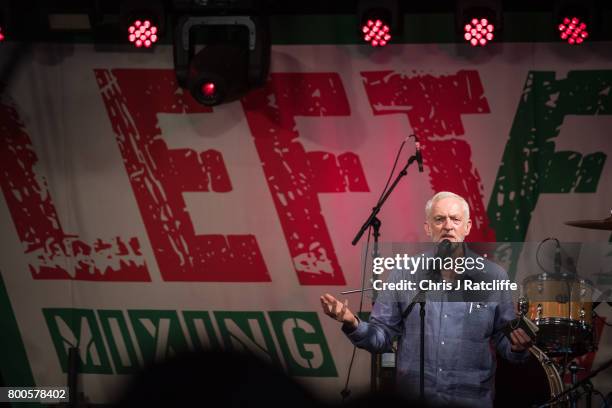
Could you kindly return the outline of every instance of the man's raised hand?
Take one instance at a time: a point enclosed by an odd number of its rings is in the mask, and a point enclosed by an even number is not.
[[[357,328],[358,321],[355,315],[348,308],[348,300],[341,302],[333,296],[327,293],[320,297],[321,303],[324,313],[332,318],[353,328]]]

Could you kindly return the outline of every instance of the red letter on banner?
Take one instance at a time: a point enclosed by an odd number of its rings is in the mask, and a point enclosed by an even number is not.
[[[119,146],[163,279],[167,281],[195,281],[240,282],[271,281],[255,237],[251,235],[197,235],[182,196],[184,192],[213,192],[221,193],[231,191],[232,187],[221,153],[212,149],[199,153],[191,149],[169,149],[162,139],[157,119],[157,113],[185,114],[211,112],[210,108],[200,105],[177,87],[174,70],[116,69],[118,70],[95,70],[96,76]]]
[[[434,77],[430,75],[408,77],[404,74],[390,71],[362,72],[366,92],[375,115],[401,113],[407,115],[414,132],[424,147],[422,154],[424,162],[430,169],[431,186],[434,191],[452,191],[464,197],[470,205],[473,227],[469,237],[472,242],[495,241],[495,232],[490,227],[482,195],[483,188],[478,171],[472,164],[470,146],[466,141],[452,136],[465,134],[460,117],[464,114],[489,113],[489,108],[479,76],[477,71],[460,71],[455,75]]]
[[[14,107],[1,103],[0,108],[0,122],[3,128],[0,143],[0,184],[19,237],[29,260],[29,268],[34,279],[71,279],[97,281],[150,281],[149,274],[136,237],[126,239],[118,237],[105,241],[99,238],[89,244],[79,239],[77,235],[68,234],[63,230],[44,177],[34,172],[38,159],[32,147],[31,141]]]
[[[347,152],[336,157],[332,153],[316,151],[306,152],[299,139],[295,121],[295,116],[350,116],[350,107],[339,75],[335,73],[274,73],[266,87],[252,92],[243,99],[243,106],[283,230],[299,281],[303,285],[344,285],[345,281],[323,216],[317,194],[348,191],[361,192],[369,191],[361,164],[356,154]]]

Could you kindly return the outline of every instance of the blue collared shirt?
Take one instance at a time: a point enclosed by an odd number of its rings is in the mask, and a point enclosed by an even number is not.
[[[528,358],[529,352],[511,352],[511,343],[502,332],[502,328],[515,317],[512,295],[506,290],[482,302],[452,302],[432,301],[426,302],[425,341],[425,396],[427,401],[438,404],[452,404],[483,407],[491,407],[494,399],[495,349],[505,358],[513,362],[522,362]],[[400,336],[396,360],[396,377],[399,391],[408,393],[413,397],[419,394],[420,342],[420,327],[419,304],[402,322],[402,313],[409,304],[401,301],[388,301],[389,297],[381,297],[374,305],[368,322],[360,321],[356,329],[351,332],[343,327],[348,338],[358,347],[377,353],[390,352],[394,338]],[[507,273],[497,264],[486,261],[484,271],[487,279],[507,279]]]

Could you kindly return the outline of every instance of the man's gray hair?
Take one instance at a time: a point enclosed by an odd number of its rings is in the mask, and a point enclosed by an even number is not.
[[[426,204],[425,209],[426,219],[429,219],[433,205],[437,202],[443,199],[448,198],[454,198],[460,201],[464,209],[465,214],[467,219],[469,219],[469,206],[466,200],[462,197],[454,193],[446,191],[442,191],[435,194]]]

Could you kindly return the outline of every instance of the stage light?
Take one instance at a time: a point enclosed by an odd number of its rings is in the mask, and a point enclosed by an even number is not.
[[[149,48],[158,41],[158,28],[148,20],[145,19],[144,21],[139,20],[135,20],[128,28],[128,40],[132,43],[138,48],[142,47]]]
[[[560,38],[568,43],[572,45],[577,44],[581,44],[589,36],[588,27],[586,23],[582,21],[577,17],[565,17],[562,22],[558,27],[559,33]]]
[[[467,41],[473,46],[485,46],[488,42],[493,40],[494,36],[494,25],[492,24],[485,18],[477,19],[479,18],[474,18],[464,26],[464,32],[465,30],[464,39]]]
[[[158,41],[162,34],[165,21],[165,14],[163,6],[160,0],[153,0],[149,1],[141,0],[128,0],[121,3],[120,9],[121,29],[124,33],[126,39],[137,48],[148,49],[152,48]]]
[[[8,1],[0,2],[0,42],[4,42],[8,38],[10,39],[14,37],[14,33],[13,30],[15,18],[12,18],[10,5]]]
[[[391,39],[390,26],[383,20],[378,19],[374,20],[370,19],[362,26],[363,37],[364,41],[369,42],[373,47],[380,46],[385,46]]]
[[[247,75],[248,67],[248,57],[246,48],[233,44],[216,44],[206,46],[195,55],[190,64],[187,82],[187,86],[194,99],[208,107],[235,100],[244,94],[249,88]]]
[[[389,43],[395,34],[399,32],[399,17],[398,4],[396,0],[385,0],[381,1],[367,0],[361,0],[358,5],[359,34],[364,41],[374,47],[383,47]]]
[[[553,15],[555,26],[556,36],[562,41],[572,45],[577,45],[581,44],[586,40],[592,37],[597,28],[598,24],[597,16],[601,14],[596,9],[595,2],[588,0],[577,1],[573,0],[562,0],[555,4]]]
[[[216,87],[214,82],[206,82],[201,86],[201,91],[205,97],[214,97],[216,91]]]
[[[480,46],[483,47],[494,40],[501,28],[502,12],[502,8],[500,0],[458,0],[456,4],[456,25],[458,33],[461,35],[462,39],[474,47]]]
[[[270,51],[269,29],[267,18],[258,16],[197,16],[185,15],[177,21],[174,41],[174,64],[179,86],[186,88],[199,103],[209,106],[213,106],[237,100],[250,89],[264,84],[269,73]]]

